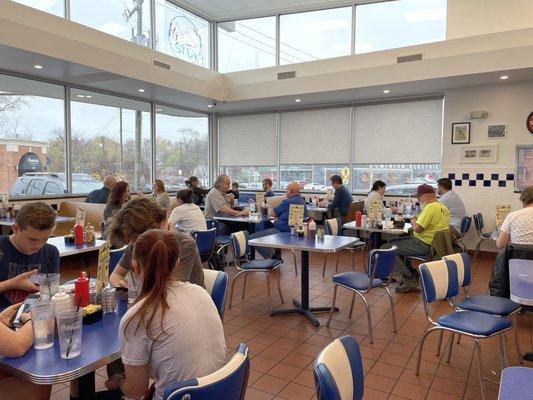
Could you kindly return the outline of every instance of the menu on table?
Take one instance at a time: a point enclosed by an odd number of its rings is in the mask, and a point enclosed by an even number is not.
[[[289,212],[288,225],[291,226],[303,225],[304,209],[304,205],[291,204],[290,207]]]
[[[264,204],[265,200],[265,193],[263,192],[256,192],[256,196],[255,194],[256,199],[256,203],[258,207],[260,207]]]
[[[102,245],[99,250],[97,272],[97,278],[96,289],[98,293],[102,290],[109,278],[109,276],[110,242],[106,240]]]
[[[76,212],[76,224],[78,224],[82,226],[82,227],[85,226],[86,210],[80,207],[77,207]]]
[[[496,205],[496,226],[498,227],[502,225],[504,220],[511,211],[511,205]]]

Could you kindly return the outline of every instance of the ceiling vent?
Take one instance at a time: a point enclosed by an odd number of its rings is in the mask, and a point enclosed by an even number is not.
[[[419,61],[423,59],[423,57],[422,53],[418,53],[420,54],[416,54],[410,55],[397,57],[397,63],[403,63],[408,62]]]
[[[296,77],[296,71],[289,71],[285,72],[281,72],[277,74],[277,78],[278,80],[291,79]]]
[[[170,65],[156,60],[153,60],[153,65],[169,70],[171,69]]]

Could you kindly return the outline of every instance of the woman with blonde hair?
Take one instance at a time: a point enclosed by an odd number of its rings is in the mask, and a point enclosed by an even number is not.
[[[170,198],[168,194],[165,189],[164,183],[161,179],[156,179],[153,184],[153,191],[151,195],[160,206],[166,209],[168,209],[170,204]]]

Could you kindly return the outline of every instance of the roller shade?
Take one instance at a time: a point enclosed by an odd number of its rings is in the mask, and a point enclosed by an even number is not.
[[[354,164],[367,164],[383,162],[392,163],[441,163],[442,135],[442,113],[443,103],[442,99],[419,101],[355,107],[355,121]]]
[[[281,164],[348,164],[350,160],[350,108],[333,108],[329,109],[292,112],[281,113]]]
[[[219,165],[224,166],[271,166],[277,164],[277,148],[276,125],[276,117],[274,113],[252,115],[219,117]]]

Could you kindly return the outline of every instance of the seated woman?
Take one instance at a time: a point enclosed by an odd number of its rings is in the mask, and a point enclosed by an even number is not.
[[[23,356],[31,346],[33,342],[33,334],[32,325],[29,314],[23,314],[22,321],[25,324],[19,329],[13,331],[10,327],[10,320],[20,304],[16,304],[9,307],[0,313],[0,355],[6,357],[10,357],[14,358]],[[51,391],[51,385],[37,385],[0,371],[0,400],[24,400],[28,399],[35,400],[42,400],[49,399]]]
[[[168,194],[165,189],[164,183],[161,179],[156,179],[153,184],[153,191],[151,195],[160,206],[166,209],[168,209],[170,204],[170,198]]]
[[[106,388],[121,391],[116,398],[120,399],[121,394],[130,399],[142,399],[149,387],[149,378],[155,379],[155,393],[151,399],[156,400],[162,399],[164,390],[169,384],[207,375],[216,371],[226,364],[226,347],[221,319],[208,293],[199,286],[186,282],[176,281],[174,272],[180,253],[176,236],[170,232],[154,229],[141,234],[135,243],[133,253],[133,269],[142,279],[142,286],[136,302],[127,312],[121,320],[119,330],[122,358],[125,368],[124,374],[113,375],[106,383]]]
[[[109,219],[130,199],[130,188],[128,183],[124,181],[118,181],[115,185],[111,191],[105,208],[103,214],[102,230],[103,238],[106,239],[109,237],[107,232],[109,223]]]
[[[181,232],[188,234],[192,231],[202,231],[207,230],[206,220],[202,211],[197,205],[192,203],[193,190],[189,189],[179,190],[177,194],[177,200],[178,206],[173,209],[169,218],[169,225],[171,229],[173,228]]]
[[[109,236],[112,242],[128,244],[126,250],[109,278],[109,283],[113,286],[127,287],[125,277],[132,268],[132,256],[133,246],[140,235],[150,229],[167,229],[166,211],[152,199],[148,197],[136,197],[130,201],[111,218],[109,228]],[[204,278],[202,265],[195,241],[189,235],[179,232],[173,232],[178,242],[180,255],[178,260],[179,265],[174,271],[174,278],[181,281],[187,281],[204,287]]]
[[[499,235],[496,241],[496,246],[501,249],[506,247],[508,243],[523,244],[533,244],[533,186],[529,186],[522,190],[519,198],[522,203],[523,207],[521,210],[514,211],[508,214],[501,226]]]
[[[372,211],[379,212],[383,211],[384,206],[383,203],[383,196],[386,189],[386,185],[382,180],[378,180],[373,183],[371,190],[367,195],[364,205],[365,210],[367,215],[370,215]]]

